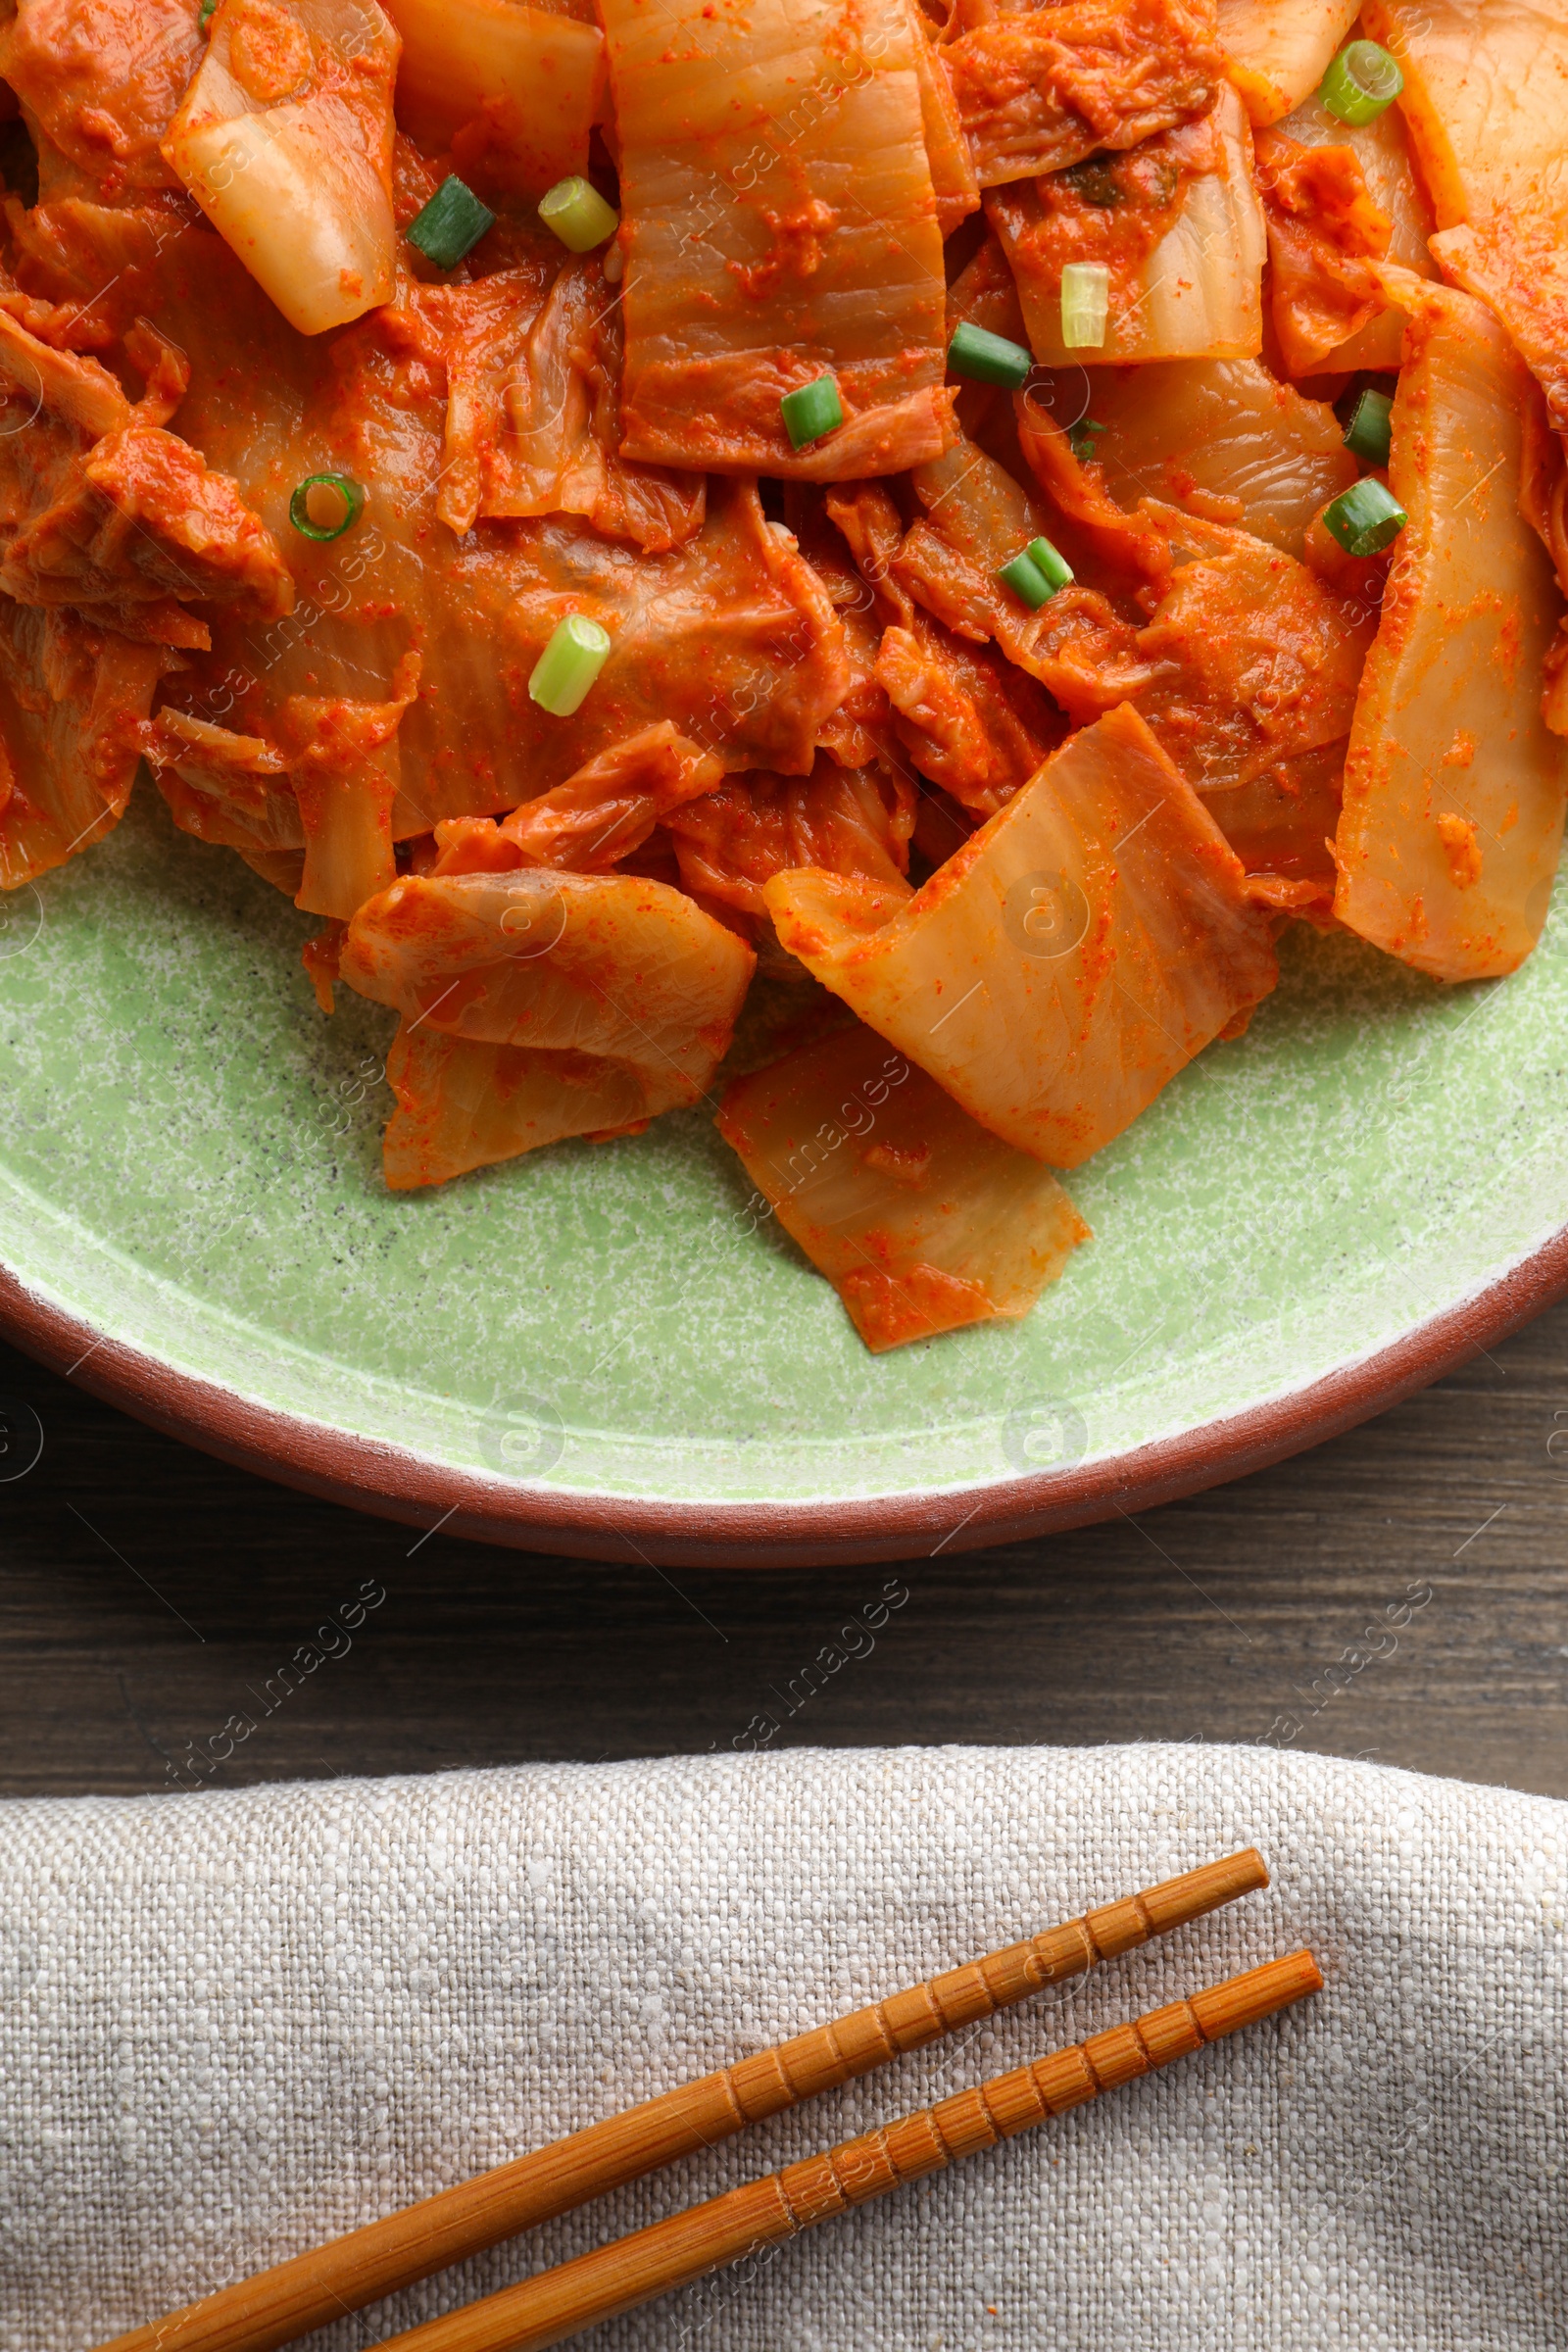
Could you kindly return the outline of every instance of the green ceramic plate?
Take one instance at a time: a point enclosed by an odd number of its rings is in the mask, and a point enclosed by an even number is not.
[[[745,1180],[704,1113],[664,1117],[647,1136],[607,1146],[567,1145],[423,1196],[390,1198],[377,1171],[390,1015],[343,991],[336,1019],[319,1017],[297,952],[312,923],[232,858],[178,835],[146,788],[109,843],[0,908],[0,1316],[18,1339],[92,1387],[199,1444],[297,1484],[453,1531],[607,1555],[741,1560],[893,1555],[1081,1520],[1230,1476],[1373,1410],[1533,1310],[1568,1280],[1568,922],[1559,910],[1532,963],[1511,981],[1445,990],[1352,943],[1296,927],[1285,942],[1283,983],[1241,1042],[1212,1048],[1069,1187],[1097,1236],[1024,1325],[981,1328],[872,1359],[829,1290],[782,1236],[745,1232]]]

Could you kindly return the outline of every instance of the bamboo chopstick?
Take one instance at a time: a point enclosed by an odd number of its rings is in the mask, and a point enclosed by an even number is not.
[[[1303,1950],[1243,1974],[980,2085],[523,2280],[516,2285],[384,2341],[379,2352],[535,2352],[879,2195],[1013,2135],[1277,2011],[1321,1988],[1322,1977],[1311,1954]]]
[[[666,2093],[216,2292],[103,2345],[98,2352],[267,2352],[678,2158],[974,2022],[1267,1885],[1269,1872],[1255,1849],[1246,1849],[1102,1908]]]

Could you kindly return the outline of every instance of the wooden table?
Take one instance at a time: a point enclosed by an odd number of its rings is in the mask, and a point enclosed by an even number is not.
[[[1025,1545],[880,1568],[722,1574],[564,1561],[469,1545],[317,1503],[183,1449],[0,1347],[0,1395],[39,1415],[45,1446],[34,1469],[0,1486],[0,1794],[105,1792],[760,1745],[962,1741],[1267,1740],[1568,1796],[1568,1304],[1463,1371],[1354,1434],[1271,1471],[1150,1514]],[[890,1585],[908,1595],[876,1634],[840,1630]]]

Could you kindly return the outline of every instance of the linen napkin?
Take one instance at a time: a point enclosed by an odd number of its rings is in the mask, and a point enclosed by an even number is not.
[[[1568,2339],[1568,2005],[1565,2001],[1568,1805],[1270,1748],[1136,1745],[1112,1748],[802,1751],[0,1806],[0,2340],[9,2352],[70,2352],[693,2075],[1239,1845],[1257,1843],[1274,1872],[1270,1890],[321,2332],[315,2346],[346,2352],[765,2170],[1303,1942],[1319,1956],[1328,1989],[1301,2007],[583,2339],[608,2352],[1561,2352]]]

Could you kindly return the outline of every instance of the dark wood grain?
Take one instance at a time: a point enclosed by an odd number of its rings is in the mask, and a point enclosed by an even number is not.
[[[874,1568],[729,1574],[593,1565],[472,1546],[318,1503],[181,1448],[1,1348],[0,1388],[13,1427],[0,1474],[28,1458],[36,1414],[44,1444],[36,1465],[0,1486],[0,1794],[113,1792],[501,1763],[789,1744],[1264,1740],[1568,1796],[1568,1306],[1562,1306],[1465,1370],[1349,1436],[1275,1469],[1153,1513],[1003,1550]],[[350,1628],[341,1612],[368,1589],[386,1594]]]

